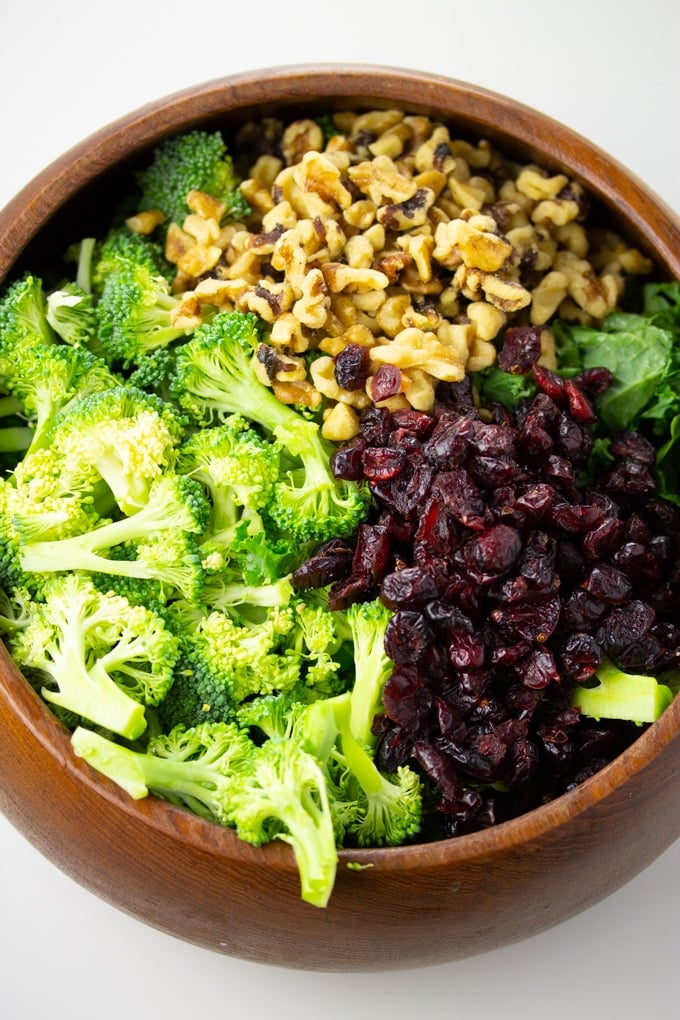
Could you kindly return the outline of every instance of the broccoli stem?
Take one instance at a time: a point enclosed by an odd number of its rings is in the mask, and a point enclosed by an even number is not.
[[[126,576],[139,576],[140,565],[131,561],[113,561],[96,553],[100,550],[104,550],[130,542],[137,542],[166,529],[180,526],[177,512],[173,513],[174,507],[163,503],[162,493],[158,499],[152,499],[135,514],[103,525],[85,533],[56,540],[28,543],[21,548],[19,555],[20,565],[24,571],[37,573],[79,569],[90,571],[101,570]]]
[[[83,645],[80,619],[65,620],[64,651],[59,659],[58,678],[59,690],[43,688],[41,692],[43,697],[50,702],[87,719],[93,723],[130,739],[137,739],[146,729],[145,706],[135,701],[102,670],[87,669],[79,652]]]
[[[371,757],[355,738],[349,728],[345,727],[341,732],[342,755],[347,765],[369,799],[383,795],[393,795],[396,789],[379,771]]]
[[[610,661],[605,661],[596,670],[595,677],[599,682],[596,686],[590,687],[582,685],[577,686],[572,699],[572,704],[579,709],[581,713],[596,719],[605,718],[628,720],[640,724],[654,722],[670,704],[673,698],[671,688],[659,683],[653,676],[629,674],[622,671]]]
[[[28,450],[33,439],[33,429],[27,426],[9,426],[0,428],[0,452],[7,453],[22,452]]]

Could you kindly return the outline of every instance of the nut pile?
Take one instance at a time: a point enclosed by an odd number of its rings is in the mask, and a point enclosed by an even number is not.
[[[495,362],[497,338],[509,322],[540,327],[543,365],[554,368],[554,346],[548,323],[553,315],[585,322],[599,321],[614,309],[623,290],[625,274],[650,272],[650,262],[613,232],[588,225],[589,199],[577,182],[532,164],[516,165],[483,139],[475,144],[451,136],[448,127],[427,117],[389,110],[335,113],[326,131],[316,120],[302,119],[286,124],[270,119],[244,126],[231,149],[235,158],[253,153],[241,190],[253,211],[247,221],[220,225],[225,209],[205,193],[191,192],[187,219],[167,226],[166,257],[178,268],[173,290],[183,298],[174,321],[188,329],[200,324],[205,308],[255,312],[271,326],[268,340],[255,361],[259,376],[283,402],[324,409],[323,434],[338,443],[359,434],[359,413],[371,405],[431,412],[439,382],[455,383]],[[130,219],[132,228],[151,233],[159,223],[151,212]]]

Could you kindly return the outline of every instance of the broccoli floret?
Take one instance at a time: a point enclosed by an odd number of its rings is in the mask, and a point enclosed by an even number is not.
[[[212,517],[207,541],[212,549],[228,549],[234,541],[236,527],[242,519],[247,522],[246,531],[263,529],[259,512],[271,502],[279,473],[279,449],[277,444],[264,441],[241,416],[235,414],[219,425],[202,429],[190,435],[181,447],[177,470],[199,481],[207,489],[212,505]]]
[[[161,721],[166,729],[182,721],[193,724],[202,719],[228,721],[242,702],[253,697],[292,689],[300,682],[300,657],[287,651],[286,642],[294,624],[293,614],[288,607],[270,607],[261,610],[259,620],[249,620],[234,612],[215,610],[202,614],[193,606],[180,600],[168,608],[174,631],[181,635],[182,647],[174,684],[160,711]]]
[[[152,276],[160,276],[171,282],[175,269],[165,259],[162,245],[156,241],[133,231],[126,227],[116,227],[111,229],[92,255],[91,280],[91,288],[95,295],[99,295],[108,276],[121,269],[139,266],[147,269]]]
[[[288,607],[270,607],[261,621],[253,622],[226,612],[214,611],[202,619],[192,638],[192,659],[200,675],[217,675],[230,691],[233,704],[237,704],[250,696],[290,689],[300,678],[300,662],[298,656],[286,654],[286,639],[294,625],[293,616]]]
[[[52,292],[47,296],[46,317],[55,332],[62,341],[73,346],[88,346],[96,344],[98,320],[92,295],[81,288],[77,283],[68,282],[61,288]]]
[[[196,130],[166,139],[155,149],[151,163],[139,175],[142,196],[140,206],[141,210],[160,209],[166,220],[181,224],[190,211],[186,201],[189,193],[196,190],[206,193],[224,205],[223,221],[246,218],[251,211],[238,187],[238,181],[221,133]]]
[[[300,878],[302,900],[318,907],[325,907],[332,891],[337,867],[337,853],[333,823],[323,771],[313,756],[307,753],[292,739],[269,739],[254,752],[248,768],[237,772],[229,797],[231,820],[240,838],[255,845],[261,845],[276,838],[288,843],[293,849]]]
[[[273,694],[261,695],[243,702],[236,708],[235,717],[239,725],[247,731],[252,733],[256,743],[261,743],[263,735],[267,738],[281,738],[289,736],[296,719],[305,709],[310,702],[307,690],[298,685],[291,689]]]
[[[174,349],[165,347],[150,351],[127,375],[127,382],[129,386],[152,394],[167,402],[171,402],[170,382],[174,372],[175,354]]]
[[[398,768],[394,776],[385,775],[377,768],[371,751],[358,741],[352,729],[351,716],[351,691],[331,698],[321,699],[312,703],[299,717],[294,728],[295,735],[303,747],[321,762],[325,770],[336,835],[340,843],[347,836],[360,846],[399,845],[419,832],[422,819],[422,782],[417,773],[405,766]]]
[[[54,577],[45,582],[42,593],[43,601],[33,601],[27,607],[27,623],[9,634],[8,649],[18,666],[38,672],[41,693],[46,701],[94,724],[130,739],[139,738],[146,726],[144,705],[156,705],[163,699],[171,683],[177,640],[158,615],[142,606],[131,606],[123,597],[99,592],[87,577],[74,572]]]
[[[134,799],[144,798],[151,792],[222,825],[233,827],[241,839],[258,846],[279,838],[292,846],[300,876],[302,899],[322,908],[327,904],[335,880],[337,853],[323,773],[316,761],[291,740],[270,740],[257,749],[242,730],[231,723],[205,723],[192,728],[176,727],[166,736],[152,737],[145,752],[134,751],[81,726],[71,735],[74,752],[121,787]]]
[[[175,674],[172,686],[157,711],[159,726],[166,732],[180,725],[192,727],[206,723],[224,723],[232,721],[235,716],[235,708],[231,688],[227,680],[201,656],[200,639],[196,643],[184,634],[180,634],[180,652],[175,668]]]
[[[69,569],[155,579],[179,589],[186,598],[197,598],[202,582],[202,570],[197,538],[205,528],[209,513],[209,506],[197,482],[169,472],[156,479],[150,488],[148,502],[133,515],[102,524],[78,535],[52,541],[21,543],[18,555],[22,571],[39,574]],[[112,547],[136,545],[136,559],[108,558],[106,554]]]
[[[170,405],[151,395],[127,385],[120,386],[81,399],[58,417],[51,439],[52,445],[66,458],[70,465],[90,465],[109,487],[116,503],[125,514],[133,514],[146,504],[152,483],[174,465],[177,450],[183,431],[181,422]]]
[[[110,363],[123,365],[123,369],[138,363],[152,350],[165,347],[171,342],[187,335],[187,330],[172,323],[172,312],[181,304],[181,299],[171,294],[166,278],[155,274],[145,266],[123,263],[105,278],[96,308],[98,324],[98,338],[105,356]]]
[[[96,476],[86,464],[76,471],[51,446],[27,454],[17,465],[13,473],[5,479],[0,479],[0,513],[7,519],[7,526],[20,542],[30,541],[60,539],[94,526],[100,519],[95,499]]]
[[[345,619],[352,638],[354,653],[354,682],[350,700],[351,730],[356,739],[364,746],[373,747],[376,741],[372,733],[373,721],[380,707],[383,687],[394,666],[393,661],[386,654],[384,644],[385,632],[392,613],[379,599],[371,602],[353,604],[345,612]]]
[[[342,632],[338,625],[339,615],[318,604],[308,603],[303,599],[297,598],[292,603],[295,625],[289,645],[300,658],[302,664],[304,681],[307,687],[314,688],[319,696],[323,693],[329,697],[339,693],[347,687],[349,672],[343,669],[344,662],[340,653],[344,643]]]
[[[245,733],[232,724],[220,723],[205,723],[195,727],[177,726],[169,734],[151,737],[145,751],[136,751],[118,744],[84,727],[77,727],[72,734],[72,745],[76,753],[123,788],[134,799],[142,799],[152,792],[177,805],[186,807],[194,813],[224,825],[229,825],[231,820],[230,793],[234,775],[249,765],[254,748]]]
[[[7,391],[18,399],[22,407],[22,411],[34,431],[29,451],[33,451],[49,441],[49,435],[58,414],[90,394],[101,392],[119,385],[121,381],[109,368],[104,361],[85,348],[56,343],[51,345],[33,345],[23,348],[14,354],[12,374],[4,380]]]
[[[51,344],[56,341],[56,337],[47,319],[47,306],[42,280],[31,273],[27,273],[7,287],[0,299],[0,358],[7,358],[11,361],[17,352],[28,346]]]
[[[578,708],[582,714],[597,719],[605,718],[626,720],[641,724],[654,722],[673,700],[673,693],[670,687],[657,681],[653,676],[629,674],[621,670],[608,659],[597,667],[592,679],[576,686],[572,698],[572,705]]]
[[[329,464],[330,449],[320,435],[318,424],[277,399],[273,392],[257,379],[251,364],[259,339],[257,317],[250,313],[222,312],[197,329],[193,337],[178,350],[173,388],[176,398],[198,424],[224,420],[229,415],[240,414],[260,426],[281,445],[285,459],[269,512],[276,525],[301,541],[321,540],[353,533],[367,512],[367,493],[355,484],[334,478]]]

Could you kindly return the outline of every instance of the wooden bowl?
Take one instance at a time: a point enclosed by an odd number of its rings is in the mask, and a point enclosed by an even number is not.
[[[680,698],[619,758],[578,788],[546,806],[488,830],[442,842],[405,848],[341,852],[337,886],[325,911],[301,903],[293,855],[283,843],[254,849],[226,831],[153,798],[136,802],[72,754],[68,733],[57,723],[0,648],[0,808],[33,845],[71,877],[118,908],[159,929],[203,947],[243,959],[296,968],[324,970],[383,970],[446,962],[499,947],[543,931],[610,895],[657,858],[680,835]],[[488,91],[437,76],[389,68],[326,65],[270,69],[223,78],[148,105],[91,136],[44,170],[0,214],[0,279],[45,257],[76,222],[95,224],[108,207],[101,196],[122,185],[130,163],[166,135],[197,126],[227,126],[252,116],[282,112],[294,116],[336,108],[401,107],[443,118],[465,137],[486,137],[503,148],[575,176],[656,262],[662,274],[680,278],[680,221],[632,175],[586,140],[539,113]],[[345,867],[358,860],[360,870]]]

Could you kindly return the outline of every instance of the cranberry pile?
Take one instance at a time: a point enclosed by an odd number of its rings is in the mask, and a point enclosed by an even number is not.
[[[569,704],[575,685],[587,681],[605,656],[627,671],[655,675],[680,665],[680,629],[676,607],[680,597],[680,513],[655,494],[653,445],[633,431],[612,438],[605,467],[593,477],[594,402],[612,380],[606,369],[591,369],[568,381],[536,364],[512,357],[512,335],[500,363],[534,378],[537,390],[511,413],[499,404],[478,410],[468,383],[443,386],[433,414],[371,407],[363,413],[360,435],[333,455],[335,476],[368,481],[376,503],[372,518],[361,527],[355,542],[329,541],[296,572],[298,587],[329,586],[331,608],[380,597],[394,612],[385,637],[385,649],[395,665],[383,692],[384,712],[375,720],[378,765],[387,773],[406,763],[429,779],[428,819],[421,839],[460,835],[506,820],[552,799],[590,777],[631,743],[642,730],[632,722],[587,719]]]

